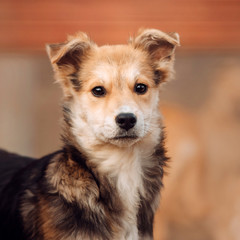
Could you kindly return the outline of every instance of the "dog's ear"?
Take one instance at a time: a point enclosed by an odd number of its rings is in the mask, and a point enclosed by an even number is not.
[[[73,36],[69,36],[67,41],[65,43],[61,43],[53,44],[46,45],[46,49],[51,62],[53,65],[55,64],[59,67],[66,65],[72,65],[76,68],[78,68],[78,65],[81,60],[81,57],[85,54],[87,50],[91,48],[94,44],[85,33],[80,32]]]
[[[65,96],[70,96],[74,89],[76,91],[80,90],[81,83],[78,77],[80,66],[82,62],[87,56],[90,50],[97,45],[91,41],[88,36],[84,33],[80,32],[73,36],[68,37],[68,40],[64,43],[50,44],[46,46],[46,49],[54,70],[55,74],[56,81],[59,82],[63,89]]]
[[[161,31],[154,29],[147,29],[143,30],[140,30],[138,35],[137,36],[133,41],[133,43],[136,48],[141,48],[147,51],[154,61],[158,62],[159,61],[167,61],[171,60],[171,57],[174,53],[175,47],[180,45],[179,39],[179,35],[176,33],[165,33]]]
[[[161,82],[164,74],[164,81],[171,76],[173,72],[173,68],[174,56],[175,48],[180,45],[179,36],[177,33],[165,33],[159,30],[153,29],[144,29],[139,31],[138,35],[133,39],[131,39],[131,42],[135,48],[141,49],[146,52],[149,56],[152,64],[155,70],[156,75],[161,75]]]

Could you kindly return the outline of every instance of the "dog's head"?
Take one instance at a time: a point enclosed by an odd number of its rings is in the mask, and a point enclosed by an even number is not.
[[[131,39],[127,45],[123,45],[103,46],[99,47],[89,39],[85,33],[80,33],[69,38],[67,42],[60,44],[47,45],[47,51],[55,72],[57,81],[61,84],[64,94],[64,98],[65,119],[69,126],[73,135],[80,144],[94,144],[107,143],[119,146],[129,146],[139,141],[154,132],[156,128],[159,128],[160,114],[158,111],[159,93],[159,86],[168,79],[170,78],[173,72],[174,52],[176,46],[180,44],[178,34],[174,33],[167,34],[157,30],[151,29],[147,29],[139,32],[137,36]]]

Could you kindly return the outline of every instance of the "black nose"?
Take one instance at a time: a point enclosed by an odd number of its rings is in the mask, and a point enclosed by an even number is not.
[[[118,115],[117,116],[115,120],[117,124],[119,127],[124,129],[128,131],[130,129],[134,127],[137,121],[137,120],[136,116],[132,113],[121,113]]]

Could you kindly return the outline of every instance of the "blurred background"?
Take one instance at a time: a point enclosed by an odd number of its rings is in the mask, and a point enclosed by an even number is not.
[[[164,179],[165,187],[162,193],[161,206],[156,214],[154,234],[156,240],[240,240],[240,234],[240,0],[149,0],[103,0],[99,1],[69,0],[0,0],[0,147],[20,154],[38,157],[58,149],[62,144],[59,140],[61,111],[60,103],[61,93],[59,86],[54,84],[53,73],[45,51],[45,43],[63,42],[68,34],[85,30],[98,45],[124,43],[141,27],[155,28],[168,32],[177,31],[181,38],[181,46],[176,53],[176,79],[167,84],[162,92],[161,107],[164,114],[167,134],[166,144],[171,161],[167,170],[168,174]]]

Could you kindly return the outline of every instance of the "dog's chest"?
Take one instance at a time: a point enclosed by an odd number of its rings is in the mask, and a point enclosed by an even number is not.
[[[144,195],[143,182],[141,156],[140,152],[135,150],[130,151],[117,151],[110,153],[104,158],[101,161],[99,169],[103,173],[108,175],[111,182],[115,185],[114,188],[118,195],[123,206],[123,213],[122,222],[125,234],[125,239],[138,239],[137,226],[137,216],[139,207],[140,199],[140,194]]]

